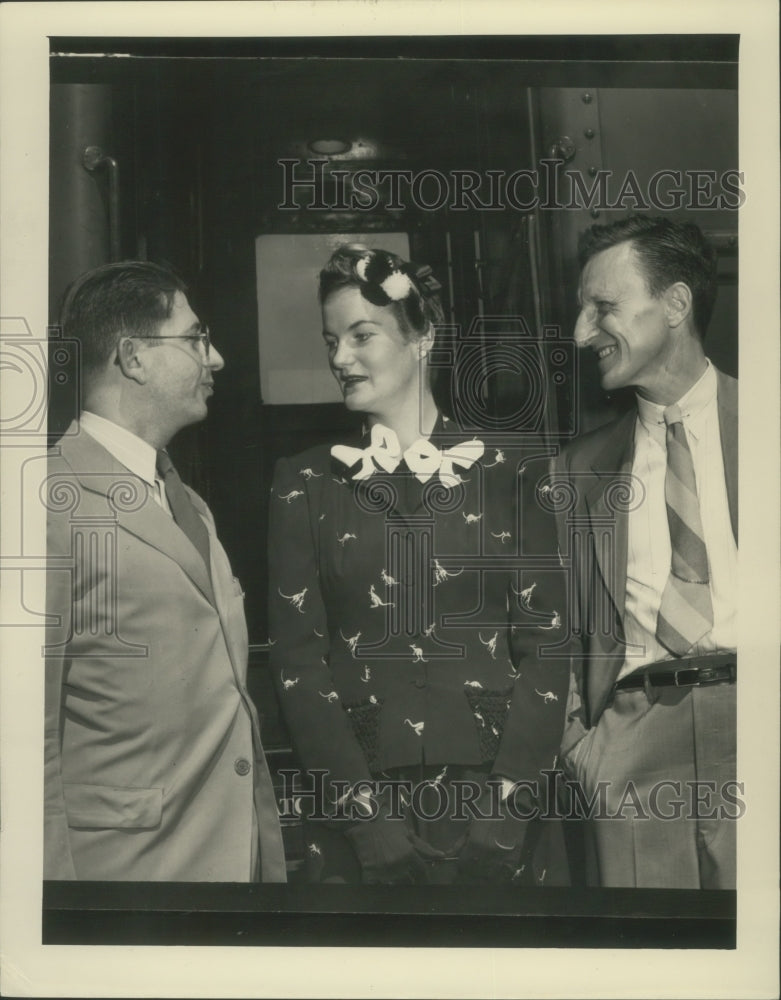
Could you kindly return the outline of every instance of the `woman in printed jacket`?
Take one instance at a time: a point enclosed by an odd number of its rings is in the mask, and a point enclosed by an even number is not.
[[[272,490],[269,550],[271,667],[302,772],[299,782],[308,815],[304,825],[307,876],[314,882],[561,884],[566,878],[554,826],[537,818],[545,811],[561,736],[568,683],[568,663],[564,654],[565,590],[552,515],[539,500],[551,450],[524,435],[467,434],[437,406],[431,386],[442,309],[430,268],[413,266],[392,253],[353,244],[338,248],[319,276],[325,350],[348,409],[363,414],[363,432],[353,440],[314,448],[277,464]]]

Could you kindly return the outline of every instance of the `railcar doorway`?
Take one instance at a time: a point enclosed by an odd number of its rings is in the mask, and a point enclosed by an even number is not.
[[[708,345],[709,356],[727,373],[737,375],[737,210],[739,203],[736,42],[726,38],[709,40],[699,61],[667,39],[662,73],[651,42],[628,53],[614,40],[521,39],[444,45],[435,39],[342,40],[325,47],[316,40],[263,40],[252,45],[203,40],[167,48],[163,42],[59,38],[51,45],[50,322],[55,326],[62,292],[79,273],[112,259],[147,259],[171,265],[192,289],[191,299],[226,360],[206,422],[182,433],[171,448],[184,478],[209,502],[224,546],[245,591],[251,647],[250,685],[261,711],[266,749],[277,772],[292,762],[289,741],[266,669],[268,630],[266,615],[268,496],[275,460],[333,438],[354,424],[330,385],[318,324],[315,274],[336,242],[356,240],[409,253],[414,261],[429,264],[440,283],[451,342],[477,344],[486,359],[470,416],[476,428],[513,413],[520,399],[536,399],[525,425],[558,444],[609,419],[624,401],[601,394],[590,360],[578,356],[571,339],[577,308],[577,236],[585,227],[635,211],[661,211],[699,223],[719,250],[720,293]],[[79,407],[77,358],[63,363],[53,350],[50,434],[55,441]],[[497,342],[533,351],[534,366],[490,366],[490,354]],[[295,878],[303,848],[295,822],[286,829],[290,874]],[[454,406],[465,392],[456,378],[443,389]]]

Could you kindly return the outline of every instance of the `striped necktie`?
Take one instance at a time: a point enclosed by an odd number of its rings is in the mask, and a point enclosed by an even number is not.
[[[707,552],[704,543],[694,469],[679,406],[675,404],[665,409],[667,461],[665,481],[665,497],[672,552],[670,573],[663,592],[657,620],[656,639],[675,655],[682,656],[713,627],[713,614],[709,583]]]
[[[181,480],[166,451],[161,450],[157,451],[157,471],[165,486],[165,491],[175,522],[187,536],[203,558],[206,568],[210,573],[210,556],[208,530],[189,497]]]

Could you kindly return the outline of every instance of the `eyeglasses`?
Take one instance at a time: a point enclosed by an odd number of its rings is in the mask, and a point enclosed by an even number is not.
[[[187,340],[193,342],[199,341],[203,347],[206,360],[209,360],[211,340],[210,332],[208,326],[203,326],[200,333],[181,335],[158,335],[146,337],[142,339],[152,339],[163,340],[167,339],[178,340]]]

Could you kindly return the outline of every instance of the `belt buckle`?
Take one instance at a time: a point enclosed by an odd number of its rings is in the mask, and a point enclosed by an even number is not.
[[[675,670],[674,677],[675,687],[692,686],[699,686],[703,683],[702,674],[711,668],[704,668],[701,672],[696,668],[681,668]],[[682,679],[685,675],[689,675],[692,679]],[[709,683],[706,678],[705,683]]]

